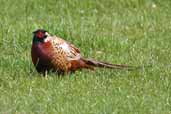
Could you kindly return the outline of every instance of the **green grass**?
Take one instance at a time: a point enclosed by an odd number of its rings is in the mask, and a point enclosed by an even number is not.
[[[30,113],[45,114],[49,113],[68,114],[125,114],[129,113],[152,114],[171,114],[171,25],[171,0],[80,0],[5,0],[0,0],[0,75],[0,114],[9,114],[13,113],[20,114]],[[32,39],[32,32],[38,28],[43,28],[49,31],[51,34],[60,36],[76,45],[85,57],[94,58],[98,60],[107,61],[114,63],[119,63],[140,66],[152,65],[152,67],[134,71],[121,71],[106,69],[98,69],[94,72],[86,70],[76,72],[75,74],[61,78],[52,73],[48,74],[48,79],[43,78],[36,72],[31,60],[30,52]]]

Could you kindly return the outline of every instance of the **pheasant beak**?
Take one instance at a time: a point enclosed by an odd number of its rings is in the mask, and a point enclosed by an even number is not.
[[[48,38],[50,35],[48,32],[45,32],[45,34]]]
[[[47,32],[45,33],[46,39],[45,37],[44,42],[48,42],[51,41],[51,38],[49,33]]]

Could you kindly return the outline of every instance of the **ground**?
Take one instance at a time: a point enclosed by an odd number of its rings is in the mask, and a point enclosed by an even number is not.
[[[118,114],[132,113],[147,114],[171,114],[171,24],[171,0],[93,0],[18,0],[0,0],[0,61],[0,113],[4,114],[17,113],[33,113],[44,114],[48,113],[69,114]],[[32,39],[32,32],[39,28],[44,28],[52,34],[57,35],[74,44],[79,47],[83,56],[109,62],[120,64],[126,64],[136,66],[144,66],[143,69],[131,71],[120,70],[98,69],[94,72],[87,70],[79,71],[69,76],[59,77],[52,73],[48,74],[48,78],[43,78],[36,71],[32,63],[30,54]]]

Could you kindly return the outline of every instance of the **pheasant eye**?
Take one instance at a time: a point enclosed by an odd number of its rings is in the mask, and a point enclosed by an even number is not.
[[[40,32],[39,31],[36,35],[37,38],[43,38],[44,37],[44,33]]]

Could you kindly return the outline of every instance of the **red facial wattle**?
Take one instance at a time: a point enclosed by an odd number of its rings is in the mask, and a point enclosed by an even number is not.
[[[40,32],[39,31],[36,35],[37,38],[43,38],[44,37],[44,33]]]

